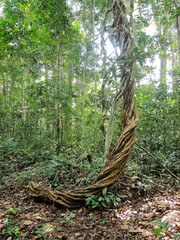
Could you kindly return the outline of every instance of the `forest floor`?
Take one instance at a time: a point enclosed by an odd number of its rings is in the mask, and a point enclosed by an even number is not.
[[[5,188],[1,189],[0,200],[0,240],[25,239],[47,239],[51,240],[56,239],[81,240],[120,239],[124,240],[129,239],[133,240],[154,239],[161,239],[151,232],[158,226],[150,223],[156,221],[167,222],[173,227],[163,230],[164,239],[174,239],[174,235],[180,233],[180,191],[175,184],[164,184],[164,186],[152,183],[150,189],[145,191],[139,187],[139,180],[124,176],[111,190],[117,193],[121,192],[128,195],[117,207],[111,209],[91,210],[84,207],[77,209],[70,210],[61,208],[42,202],[35,202],[34,199],[30,198],[26,187],[18,184],[14,181],[7,182]]]

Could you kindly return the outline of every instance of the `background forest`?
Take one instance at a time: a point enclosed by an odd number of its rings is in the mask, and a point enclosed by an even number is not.
[[[59,171],[61,168],[61,174],[77,176],[72,180],[75,186],[88,184],[104,165],[105,156],[110,148],[105,146],[106,141],[99,127],[103,120],[106,130],[110,121],[112,102],[118,91],[120,84],[120,76],[119,67],[124,61],[118,57],[120,50],[116,41],[111,13],[107,19],[106,26],[102,27],[102,23],[106,12],[111,5],[113,1],[94,1],[34,0],[3,0],[1,4],[0,31],[0,102],[0,166],[3,176],[14,174],[24,181],[33,175],[46,176],[49,180],[52,186],[61,188]],[[134,55],[129,57],[136,60],[135,73],[135,97],[140,119],[139,125],[136,129],[136,143],[152,154],[174,173],[178,174],[180,170],[180,136],[179,132],[180,126],[180,17],[179,2],[174,0],[151,1],[143,0],[125,1],[132,31],[134,43]],[[125,172],[131,176],[148,177],[152,176],[169,179],[169,175],[159,164],[136,145],[132,153]],[[122,115],[121,100],[117,103],[112,141],[112,147],[121,132],[122,125],[121,121]],[[2,188],[6,177],[0,179]]]

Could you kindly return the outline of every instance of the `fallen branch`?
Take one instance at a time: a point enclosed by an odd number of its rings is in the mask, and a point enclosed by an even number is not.
[[[144,148],[137,143],[134,144],[136,145],[140,148],[145,152],[146,152],[147,156],[148,155],[158,162],[167,172],[175,178],[179,180],[180,182],[180,178],[177,176],[172,172],[170,172],[172,171],[168,169],[160,160],[155,157],[149,152]]]

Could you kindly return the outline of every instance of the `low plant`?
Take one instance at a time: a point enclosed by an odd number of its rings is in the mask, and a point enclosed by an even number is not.
[[[171,224],[170,226],[168,222],[154,221],[156,222],[150,222],[150,224],[153,224],[158,225],[158,229],[157,227],[154,231],[152,231],[153,234],[160,237],[164,237],[165,236],[161,233],[166,229],[169,228],[173,228],[173,227]],[[176,234],[175,236],[174,234],[174,239],[180,238],[180,234]]]
[[[106,219],[105,217],[102,221],[103,226],[104,225],[110,222],[109,221],[107,218]]]
[[[73,223],[72,218],[71,220],[71,216],[66,216],[65,219],[67,224],[72,223]]]
[[[118,197],[114,194],[111,192],[107,192],[107,187],[106,187],[102,189],[102,194],[101,196],[93,195],[88,196],[85,201],[86,201],[86,205],[91,208],[93,209],[98,208],[105,208],[111,205],[115,206],[119,205],[117,204],[122,200],[120,199],[127,196],[122,196]]]
[[[42,227],[36,228],[36,232],[35,232],[38,236],[39,237],[44,240],[47,239],[47,234],[45,232],[49,227],[44,225],[40,226]]]
[[[14,225],[13,224],[12,220],[8,219],[7,218],[6,226],[5,224],[6,231],[9,236],[15,236],[17,240],[18,239],[20,239],[18,237],[20,233],[20,228],[18,226]]]
[[[63,216],[65,220],[65,222],[67,225],[71,223],[73,223],[72,216],[71,215],[67,215],[64,213],[62,213],[61,216]]]
[[[54,224],[53,229],[56,234],[59,234],[60,228],[56,225],[55,226]]]
[[[22,209],[15,207],[17,206],[12,207],[8,206],[6,208],[9,214],[15,215]]]

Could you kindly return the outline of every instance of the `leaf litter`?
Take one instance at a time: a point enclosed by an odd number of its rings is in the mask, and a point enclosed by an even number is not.
[[[114,186],[112,190],[123,195],[128,192],[130,194],[121,201],[118,207],[110,209],[96,210],[92,211],[85,207],[71,210],[54,206],[43,202],[36,202],[28,196],[27,190],[23,186],[16,183],[8,183],[4,189],[1,189],[0,202],[0,239],[4,240],[23,239],[35,240],[36,239],[45,239],[54,240],[58,239],[79,240],[89,240],[94,239],[111,240],[120,239],[143,240],[162,239],[155,235],[151,232],[158,227],[150,222],[157,221],[168,222],[173,228],[168,228],[163,231],[164,238],[169,240],[174,239],[174,235],[180,233],[180,190],[174,186],[170,186],[158,187],[154,182],[149,190],[142,192],[135,180],[124,176],[119,183]]]

